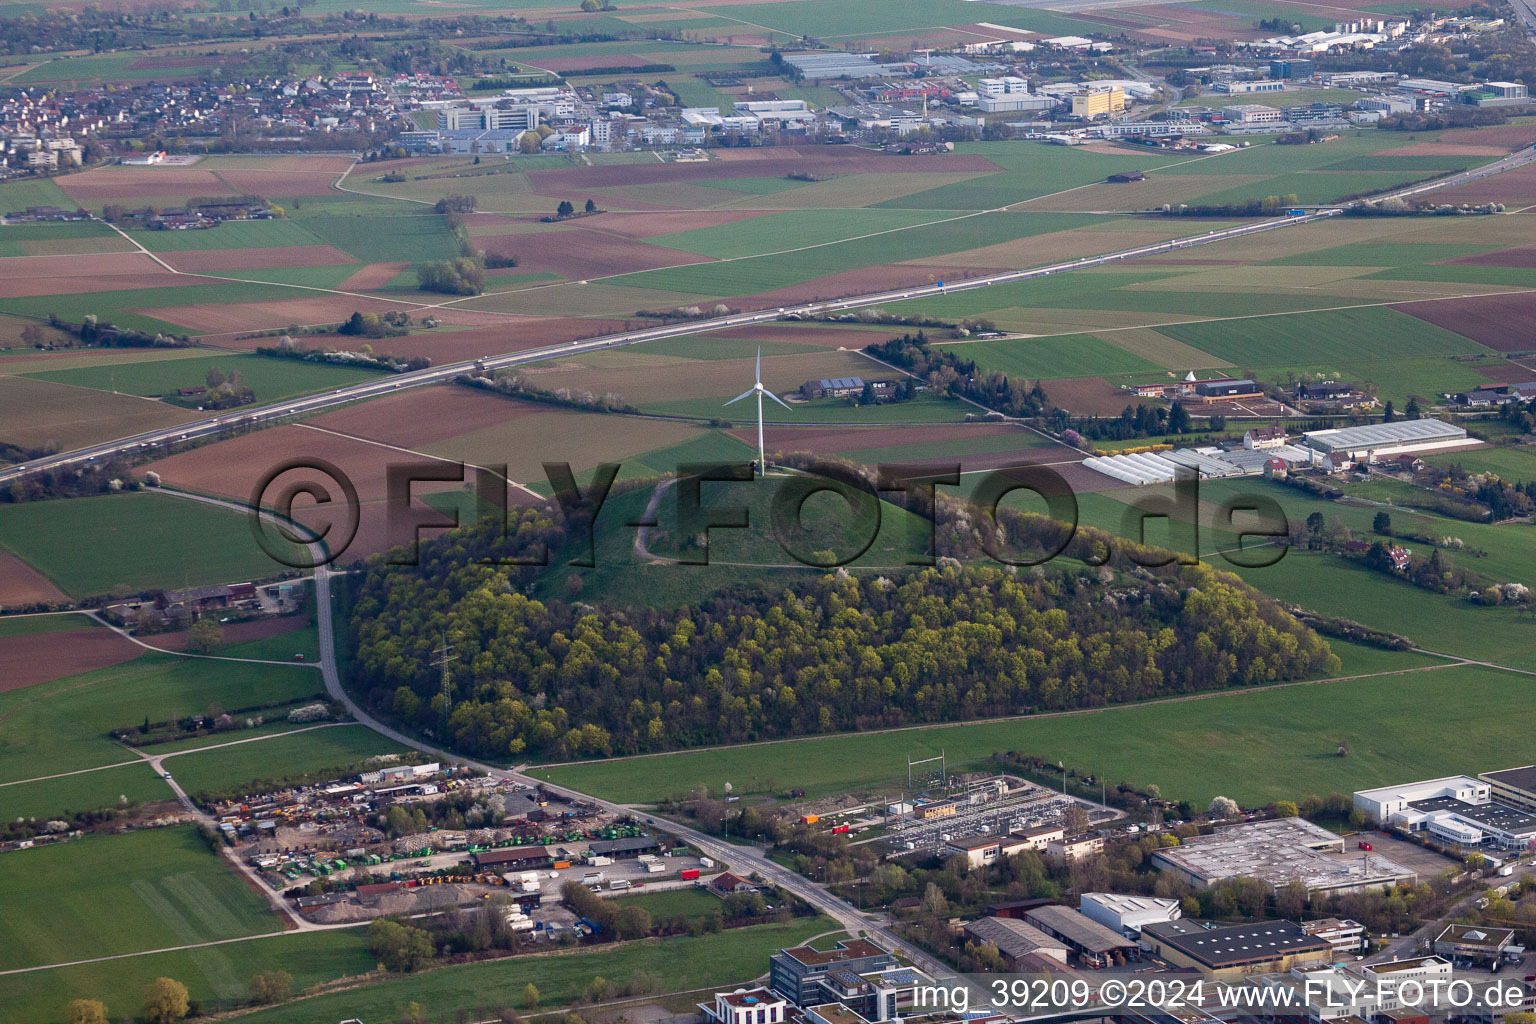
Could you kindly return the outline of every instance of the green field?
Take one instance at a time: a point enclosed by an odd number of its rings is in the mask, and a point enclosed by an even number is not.
[[[137,755],[107,736],[112,729],[137,727],[147,717],[156,722],[209,710],[216,705],[223,709],[238,709],[314,696],[324,692],[320,674],[313,669],[230,661],[212,661],[148,652],[131,662],[0,694],[0,712],[6,727],[0,738],[0,783],[133,761]],[[117,802],[120,790],[106,772],[70,776],[77,789],[64,790],[74,802],[54,810],[87,810]],[[0,813],[14,818],[7,801],[22,798],[32,783],[0,789]],[[237,731],[224,739],[241,739]]]
[[[719,913],[723,904],[720,898],[701,888],[689,887],[648,892],[622,897],[622,906],[638,906],[646,910],[654,921],[679,916],[690,918],[700,917],[712,911]]]
[[[81,598],[118,591],[127,594],[156,589],[228,582],[271,576],[281,568],[254,542],[246,516],[232,510],[146,492],[32,502],[0,506],[0,546],[32,565],[72,597]]]
[[[753,247],[749,237],[731,232],[709,238],[703,243],[748,248],[767,254],[636,273],[609,278],[610,285],[719,297],[748,295],[806,282],[850,270],[936,256],[1101,222],[1101,217],[1088,214],[1023,214],[990,215],[923,224],[867,237],[856,237],[824,244],[763,232]],[[726,227],[742,230],[744,223]]]
[[[205,230],[135,230],[129,232],[130,236],[145,248],[155,252],[167,252],[320,245],[323,241],[292,219],[262,220],[229,221]]]
[[[800,210],[775,213],[742,221],[650,238],[651,243],[717,259],[726,259],[755,255],[772,250],[824,244],[878,232],[891,232],[940,219],[936,214],[912,211],[871,209],[867,210]],[[903,246],[906,233],[897,233],[889,236],[893,243]]]
[[[296,654],[304,654],[306,660],[313,663],[319,660],[318,635],[314,625],[269,637],[241,642],[228,642],[215,648],[211,653],[224,657],[246,658],[292,662]]]
[[[1027,338],[965,343],[946,347],[958,357],[975,361],[983,372],[1000,372],[1016,380],[1030,380],[1123,374],[1145,374],[1162,372],[1163,367],[1087,334],[1036,338]]]
[[[177,388],[206,386],[208,373],[215,368],[227,375],[237,371],[246,386],[251,387],[257,403],[268,403],[307,393],[338,388],[379,377],[378,371],[274,358],[253,354],[229,353],[217,355],[42,372],[25,375],[74,386],[144,396],[175,396]]]
[[[309,730],[305,732],[210,750],[184,753],[164,762],[176,779],[189,794],[227,791],[262,779],[278,779],[331,769],[342,769],[380,754],[399,753],[404,749],[361,725],[346,725]],[[240,735],[232,734],[227,739],[239,739]]]
[[[533,983],[540,992],[541,1007],[557,1007],[573,1002],[596,975],[621,984],[640,971],[663,978],[667,990],[678,991],[746,982],[765,972],[769,956],[780,948],[795,945],[835,927],[829,919],[819,917],[731,930],[717,935],[643,940],[612,948],[602,947],[533,958],[514,958],[446,968],[386,981],[361,989],[329,994],[241,1017],[247,1024],[333,1024],[352,1015],[366,1021],[394,1020],[408,1002],[418,1002],[437,1018],[461,1009],[472,1011],[503,999],[507,1005],[517,1004],[524,984]]]
[[[44,178],[23,178],[18,180],[0,183],[0,211],[22,210],[32,206],[55,206],[65,209],[74,209],[79,206],[53,180]]]
[[[446,227],[443,218],[427,211],[407,214],[391,214],[384,208],[368,205],[352,209],[339,205],[324,212],[312,212],[307,202],[298,220],[310,233],[365,263],[399,261],[417,263],[428,260],[449,259],[458,255],[458,243]],[[466,191],[464,186],[455,182],[446,192]]]
[[[136,68],[132,66],[144,56],[140,53],[129,51],[120,53],[102,53],[49,60],[16,76],[12,81],[17,84],[66,83],[72,86],[85,86],[93,83],[159,81],[197,78],[219,65],[219,58],[210,57],[206,64],[171,68],[158,67]]]
[[[55,614],[0,617],[0,638],[95,628],[104,628],[97,622],[82,614]]]
[[[1150,172],[1171,163],[1190,160],[1187,156],[1127,151],[1123,153],[1087,152],[1074,147],[1052,146],[1030,141],[957,143],[956,152],[983,155],[1003,170],[960,183],[943,185],[877,204],[877,208],[927,210],[991,210],[1099,181],[1118,171],[1137,169]]]
[[[812,797],[867,787],[900,788],[906,758],[947,753],[952,770],[981,766],[994,751],[1020,750],[1109,780],[1158,785],[1165,796],[1203,805],[1215,795],[1228,795],[1246,806],[1453,772],[1478,770],[1479,765],[1505,762],[1527,728],[1522,715],[1488,715],[1488,708],[1516,706],[1528,686],[1523,676],[1480,668],[1452,667],[1336,683],[1293,687],[1004,722],[840,736],[539,770],[537,776],[625,804],[653,802],[703,783],[716,788],[728,779],[737,794],[768,793],[779,795],[796,786]],[[1405,669],[1427,664],[1419,655],[1397,655]],[[1450,733],[1464,738],[1453,750],[1439,740]],[[1340,741],[1348,743],[1348,758],[1335,756]],[[1448,691],[1459,695],[1452,705],[1440,699]],[[1433,717],[1421,712],[1433,704]]]
[[[1521,483],[1536,479],[1536,451],[1525,445],[1511,447],[1489,448],[1427,456],[1424,460],[1433,465],[1447,467],[1454,464],[1459,465],[1469,473],[1492,473],[1509,482]]]
[[[46,820],[71,813],[102,808],[174,800],[174,793],[146,762],[138,762],[76,775],[0,787],[0,809],[9,819],[22,818]],[[126,760],[134,755],[124,750],[120,756]]]
[[[0,910],[0,923],[11,938],[0,951],[0,969],[64,962],[84,958],[278,931],[282,925],[262,897],[247,886],[232,869],[211,852],[193,827],[177,827],[111,836],[83,838],[63,844],[13,852],[0,859],[0,885],[8,895]]]
[[[1235,366],[1374,361],[1420,357],[1487,353],[1482,346],[1452,332],[1386,307],[1364,308],[1159,327],[1159,332],[1209,353]]]
[[[0,232],[0,257],[16,257],[33,255],[32,248],[38,244],[78,239],[108,239],[118,237],[107,225],[92,221],[59,223],[26,223],[7,225]],[[126,252],[129,247],[124,242],[121,247]]]
[[[131,957],[82,966],[57,968],[6,977],[6,999],[0,1002],[0,1021],[4,1024],[32,1024],[62,1022],[68,999],[87,998],[104,1001],[113,1020],[138,1014],[144,988],[157,977],[171,977],[187,985],[192,999],[202,1000],[206,1012],[217,1007],[220,1000],[241,1001],[249,998],[248,983],[259,972],[284,969],[293,977],[296,990],[342,978],[365,974],[376,966],[367,949],[365,932],[355,928],[279,935],[192,950]]]

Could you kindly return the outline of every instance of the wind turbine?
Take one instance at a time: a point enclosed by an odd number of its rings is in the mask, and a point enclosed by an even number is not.
[[[759,452],[758,466],[761,473],[766,476],[766,463],[764,447],[763,399],[765,395],[788,410],[791,408],[776,395],[764,387],[761,381],[761,350],[759,346],[757,353],[756,370],[756,380],[753,387],[724,404],[728,406],[755,394],[757,399],[758,442]]]

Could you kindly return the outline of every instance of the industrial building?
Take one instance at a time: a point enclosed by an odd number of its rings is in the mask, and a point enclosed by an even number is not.
[[[589,857],[608,857],[614,859],[622,859],[636,857],[659,849],[659,842],[655,837],[647,835],[610,840],[600,840],[591,842],[588,851]]]
[[[472,854],[477,870],[495,869],[500,871],[547,868],[552,862],[549,850],[543,846],[525,846],[480,851]]]
[[[1375,852],[1347,852],[1343,838],[1299,817],[1291,817],[1220,828],[1213,835],[1188,838],[1179,846],[1155,851],[1150,858],[1155,867],[1175,871],[1198,888],[1207,888],[1237,876],[1256,878],[1276,888],[1299,880],[1310,893],[1345,892],[1415,883],[1416,873]]]
[[[1083,965],[1092,968],[1101,968],[1113,963],[1122,963],[1140,958],[1140,947],[1120,934],[1068,907],[1056,905],[1046,905],[1026,912],[1025,921],[1054,939],[1061,940]]]
[[[1506,804],[1536,813],[1536,765],[1479,774],[1479,779],[1489,784],[1492,798]]]
[[[1435,419],[1417,419],[1308,432],[1303,435],[1304,443],[1309,447],[1325,454],[1337,462],[1341,460],[1374,462],[1379,459],[1407,453],[1481,444],[1480,440],[1469,438],[1464,428]]]
[[[1285,85],[1284,81],[1262,80],[1255,81],[1232,81],[1215,83],[1214,92],[1235,95],[1265,93],[1279,93],[1284,91]]]
[[[1440,843],[1464,850],[1484,848],[1500,850],[1521,850],[1536,838],[1536,816],[1520,808],[1493,800],[1493,783],[1465,776],[1456,776],[1357,792],[1354,796],[1355,807],[1382,824],[1415,833],[1425,833]]]
[[[1283,973],[1299,966],[1321,963],[1333,956],[1333,948],[1325,940],[1308,934],[1298,925],[1288,921],[1268,921],[1222,927],[1185,919],[1147,925],[1142,932],[1142,940],[1154,953],[1176,966],[1194,969],[1214,980],[1234,979],[1245,975]]]
[[[454,107],[437,110],[436,124],[439,131],[492,130],[524,131],[536,129],[540,122],[538,105],[519,105],[505,108],[489,107]]]
[[[1174,920],[1182,916],[1180,901],[1176,899],[1101,893],[1085,893],[1080,896],[1079,912],[1092,920],[1129,938],[1136,938],[1146,925]]]
[[[916,70],[917,65],[910,63],[878,63],[874,53],[848,53],[841,51],[825,50],[782,54],[784,63],[795,69],[803,80],[813,82],[844,78],[851,79],[874,78],[905,78]]]
[[[1273,107],[1256,104],[1237,104],[1222,107],[1222,116],[1228,121],[1246,124],[1276,123],[1284,120],[1281,111]]]
[[[1525,949],[1515,944],[1515,934],[1513,929],[1453,924],[1446,927],[1434,940],[1434,953],[1451,960],[1453,964],[1468,961],[1482,965],[1492,965],[1503,960],[1518,959]]]
[[[1331,918],[1325,918],[1306,922],[1302,922],[1301,926],[1307,933],[1328,941],[1335,950],[1342,955],[1353,955],[1363,951],[1367,935],[1365,926],[1354,920]]]
[[[1301,79],[1308,78],[1315,72],[1315,64],[1312,60],[1301,58],[1271,60],[1269,64],[1269,74],[1272,79]]]
[[[1020,961],[1029,956],[1044,956],[1063,964],[1067,963],[1069,948],[1066,943],[1047,934],[1025,921],[999,917],[986,917],[964,925],[964,934],[974,941],[991,944],[999,950],[1009,971],[1020,970]]]
[[[1085,118],[1106,117],[1122,112],[1125,108],[1125,90],[1119,86],[1097,87],[1091,86],[1073,94],[1071,98],[1072,116]]]

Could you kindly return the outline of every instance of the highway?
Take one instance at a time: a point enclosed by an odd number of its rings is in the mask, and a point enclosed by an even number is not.
[[[953,282],[866,294],[836,300],[765,309],[654,327],[427,368],[256,408],[220,413],[201,419],[39,458],[0,469],[0,485],[36,473],[219,435],[228,430],[268,426],[357,401],[381,397],[398,390],[442,383],[481,367],[490,370],[511,368],[557,357],[669,338],[707,333],[774,321],[790,316],[825,314],[1030,280],[1193,247],[1327,219],[1344,213],[1343,206],[1321,208],[1302,214],[1269,219],[1106,254]],[[1382,196],[1372,197],[1372,202],[1391,197],[1412,197],[1521,166],[1536,159],[1536,151],[1523,150],[1489,165]]]

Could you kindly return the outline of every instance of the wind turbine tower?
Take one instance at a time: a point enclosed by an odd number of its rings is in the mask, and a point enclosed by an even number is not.
[[[724,404],[728,406],[755,394],[757,399],[757,416],[759,457],[758,464],[760,474],[766,475],[766,467],[763,418],[763,399],[765,395],[788,410],[792,411],[789,406],[776,395],[764,387],[761,380],[761,350],[759,346],[756,362],[755,385],[750,389]]]

